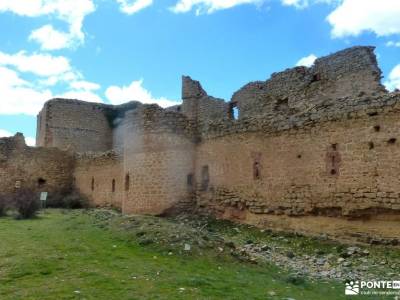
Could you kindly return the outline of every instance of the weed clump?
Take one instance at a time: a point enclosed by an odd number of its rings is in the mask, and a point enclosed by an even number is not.
[[[70,194],[58,194],[50,195],[47,202],[47,207],[55,208],[74,209],[89,208],[89,200],[85,197],[76,192],[74,192]]]
[[[0,194],[0,217],[5,215],[7,210],[8,203],[7,202],[7,197],[4,195]]]
[[[35,217],[37,213],[40,208],[40,205],[37,193],[30,189],[25,188],[21,188],[16,191],[14,195],[13,204],[18,214],[17,217],[19,219],[27,219]]]

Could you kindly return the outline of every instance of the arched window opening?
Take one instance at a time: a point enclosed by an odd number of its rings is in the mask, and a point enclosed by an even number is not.
[[[239,109],[236,102],[233,102],[229,104],[229,115],[230,119],[237,120],[238,120],[239,116]]]
[[[39,188],[43,187],[46,183],[46,180],[42,178],[38,178],[38,179],[37,183]]]

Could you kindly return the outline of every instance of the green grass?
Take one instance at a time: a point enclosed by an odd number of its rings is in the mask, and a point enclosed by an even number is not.
[[[223,257],[219,258],[208,254],[187,256],[181,255],[169,255],[164,251],[159,250],[154,246],[140,246],[133,239],[129,240],[115,230],[95,226],[90,216],[79,212],[64,212],[57,210],[49,210],[34,220],[15,220],[8,217],[0,218],[0,300],[33,299],[37,300],[52,299],[119,299],[297,299],[314,300],[345,299],[343,283],[333,282],[321,282],[305,280],[292,280],[289,274],[273,266],[265,265],[254,265]]]

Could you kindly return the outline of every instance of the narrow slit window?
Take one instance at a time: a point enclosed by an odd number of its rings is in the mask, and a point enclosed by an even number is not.
[[[114,178],[112,181],[112,192],[116,192],[115,191],[116,182]]]
[[[261,179],[261,167],[260,162],[256,161],[253,164],[253,176],[254,180],[258,180]]]
[[[331,144],[331,146],[328,152],[327,153],[327,168],[330,175],[334,176],[339,175],[339,168],[341,160],[340,154],[338,148],[338,144]]]
[[[126,173],[125,180],[125,191],[128,191],[130,186],[130,177],[129,172],[127,175]]]
[[[91,190],[94,191],[95,185],[95,181],[94,177],[92,177],[91,184]]]
[[[201,190],[204,191],[208,190],[210,178],[209,177],[209,167],[207,165],[202,167],[202,174],[201,172],[202,177],[201,186]]]

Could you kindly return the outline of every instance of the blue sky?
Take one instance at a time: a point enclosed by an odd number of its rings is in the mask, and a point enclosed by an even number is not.
[[[23,132],[31,145],[36,132],[36,115],[45,101],[53,97],[76,98],[91,101],[118,104],[131,100],[139,100],[146,103],[158,103],[163,106],[171,105],[180,100],[181,84],[181,75],[188,75],[200,81],[209,94],[229,100],[232,94],[249,81],[266,79],[273,73],[299,64],[310,65],[314,59],[353,45],[374,45],[385,77],[382,81],[391,89],[400,88],[400,1],[395,0],[46,0],[0,0],[0,99],[0,136],[6,136],[19,131]]]

